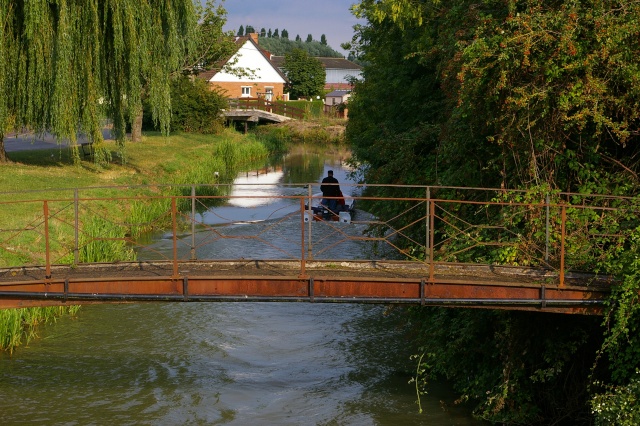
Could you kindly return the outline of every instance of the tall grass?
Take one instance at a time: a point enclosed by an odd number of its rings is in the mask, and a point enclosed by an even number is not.
[[[255,137],[269,148],[270,152],[275,153],[285,152],[289,150],[292,145],[301,144],[309,145],[323,148],[339,146],[343,146],[345,142],[343,132],[339,130],[344,127],[344,120],[334,120],[327,118],[317,120],[288,123],[278,126],[261,126],[254,130]]]
[[[37,326],[53,322],[59,317],[65,314],[75,315],[80,307],[77,306],[60,306],[56,307],[8,309],[0,310],[0,350],[7,351],[11,354],[15,348],[23,343],[27,343],[32,339],[37,336]]]
[[[106,262],[129,261],[135,260],[136,256],[134,250],[128,246],[125,239],[129,234],[124,226],[109,222],[102,218],[98,217],[93,217],[82,224],[82,236],[79,251],[80,261],[84,263],[95,262]]]
[[[128,234],[134,240],[142,235],[153,231],[160,228],[165,229],[169,227],[171,222],[171,218],[170,214],[171,208],[171,200],[167,198],[158,198],[149,200],[135,200],[130,204],[130,208],[127,214]]]

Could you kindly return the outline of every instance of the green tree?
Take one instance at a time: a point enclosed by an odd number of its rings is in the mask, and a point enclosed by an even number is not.
[[[288,31],[285,29],[283,29],[281,35],[282,33],[281,37],[285,39],[288,39]]]
[[[181,76],[174,79],[171,83],[172,115],[171,120],[171,130],[193,133],[218,133],[223,127],[224,121],[220,113],[222,109],[226,107],[226,99],[215,91],[210,90],[206,82],[200,79],[193,79],[186,76]],[[145,128],[154,128],[154,124],[150,116],[145,114]]]
[[[322,45],[320,42],[316,41],[309,43],[304,43],[300,40],[296,41],[281,37],[279,38],[266,38],[260,42],[261,46],[270,52],[275,55],[283,56],[297,48],[305,51],[312,56],[335,57],[341,58],[344,56],[341,53],[334,50],[329,46]]]
[[[237,32],[237,36],[244,36],[245,32],[243,24],[242,26],[241,24]]]
[[[245,35],[248,35],[256,32],[253,26],[247,25],[245,31]]]
[[[307,38],[306,39],[306,43],[311,43],[313,40],[313,38],[311,34],[308,34]]]
[[[349,48],[364,64],[364,81],[357,83],[350,102],[347,135],[355,160],[363,164],[366,182],[539,189],[637,196],[640,192],[639,95],[640,68],[637,60],[640,44],[637,34],[640,5],[621,1],[484,1],[420,2],[401,0],[361,0],[352,10],[367,23],[356,27],[356,36]],[[435,327],[431,317],[425,321],[427,338],[440,327],[443,339],[433,360],[447,377],[459,375],[458,392],[476,400],[478,414],[493,422],[552,422],[573,409],[584,416],[589,398],[587,384],[597,345],[585,341],[578,333],[589,329],[589,337],[601,330],[581,324],[567,340],[554,329],[550,345],[569,351],[562,358],[584,351],[590,356],[574,366],[531,368],[549,362],[549,354],[528,359],[514,354],[535,354],[535,350],[514,340],[511,353],[492,354],[489,350],[482,362],[464,363],[468,346],[448,344],[456,328],[481,329],[490,321],[484,315],[438,314],[446,318]],[[602,260],[593,260],[586,266],[618,275],[621,284],[613,297],[605,325],[607,332],[602,359],[594,373],[621,391],[615,397],[595,399],[601,417],[603,423],[616,416],[625,403],[635,399],[634,369],[640,362],[638,279],[640,268],[637,243],[627,239],[618,252],[602,247]],[[490,332],[481,332],[475,341],[486,340],[489,349],[511,341],[504,336],[526,335],[526,321],[518,321],[518,314],[505,314]],[[572,393],[557,393],[551,403],[539,391],[552,382],[576,384]],[[569,371],[580,366],[583,376],[564,382]],[[380,219],[395,217],[395,211],[379,210]],[[508,386],[503,373],[509,372]]]
[[[279,30],[276,28],[273,33],[273,37],[275,38],[279,38]]]
[[[194,28],[193,38],[194,46],[185,56],[184,62],[182,68],[182,74],[197,74],[205,70],[210,69],[218,63],[221,59],[225,59],[231,55],[236,48],[233,39],[233,33],[223,31],[223,28],[226,23],[226,17],[227,13],[221,4],[216,4],[216,0],[208,0],[205,5],[197,4],[196,9],[197,19],[198,25]]]
[[[323,45],[327,45],[327,42],[326,35],[324,34],[321,35],[320,43]]]
[[[266,37],[266,32],[265,28],[261,28],[260,33],[260,37],[262,38]]]
[[[183,74],[197,74],[202,71],[209,69],[222,59],[226,59],[236,49],[232,36],[232,32],[223,32],[223,27],[226,23],[226,11],[221,4],[217,4],[215,0],[208,0],[204,5],[200,3],[195,4],[197,23],[192,35],[192,49],[185,52],[185,60],[181,72]],[[143,111],[135,117],[131,127],[131,141],[140,141],[142,134]],[[147,96],[145,92],[143,98]]]
[[[294,98],[315,96],[321,94],[324,86],[325,78],[325,72],[321,62],[304,51],[300,49],[295,49],[290,53],[286,54],[283,66],[286,75],[289,81],[289,87],[291,95]]]
[[[297,35],[296,36],[295,41],[297,42],[301,42],[301,38],[299,34]]]
[[[267,34],[268,39],[269,38],[273,37],[272,36],[272,31],[270,27]]]
[[[90,0],[82,2],[20,2],[0,0],[0,119],[0,161],[7,161],[4,145],[4,134],[8,129],[26,127],[38,132],[51,131],[59,140],[68,139],[75,145],[77,132],[81,131],[95,142],[96,149],[104,157],[110,152],[102,146],[101,120],[104,115],[112,119],[114,132],[120,148],[124,148],[126,122],[141,111],[143,93],[147,93],[154,114],[163,129],[168,129],[170,118],[169,82],[171,73],[180,69],[185,53],[189,48],[195,23],[194,7],[191,0],[164,1],[160,0],[124,0],[117,2]]]

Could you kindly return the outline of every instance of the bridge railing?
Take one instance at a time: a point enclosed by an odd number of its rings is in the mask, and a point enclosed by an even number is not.
[[[303,119],[306,113],[305,110],[287,105],[287,103],[282,101],[270,101],[261,97],[256,98],[244,97],[242,98],[234,98],[228,99],[229,108],[232,109],[249,110],[256,109],[296,119]]]
[[[303,272],[306,262],[317,260],[394,260],[426,263],[434,274],[435,264],[460,263],[482,265],[509,265],[542,267],[557,273],[562,283],[566,271],[591,270],[609,251],[624,247],[630,231],[639,225],[637,199],[561,193],[543,194],[487,189],[404,186],[342,185],[347,205],[354,203],[356,208],[347,215],[321,217],[308,207],[321,203],[318,185],[247,184],[243,185],[192,185],[82,188],[24,193],[4,193],[0,202],[0,268],[41,267],[49,277],[53,265],[140,260],[165,260],[177,264],[194,260],[284,259],[299,262]]]

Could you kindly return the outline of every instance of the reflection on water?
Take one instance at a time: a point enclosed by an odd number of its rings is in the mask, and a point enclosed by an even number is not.
[[[42,330],[40,340],[20,349],[11,357],[5,354],[0,359],[0,420],[2,424],[129,425],[221,424],[230,425],[478,425],[463,411],[450,407],[443,409],[439,401],[450,396],[437,390],[422,399],[425,414],[418,414],[414,389],[408,382],[414,367],[408,356],[416,351],[403,320],[401,307],[390,310],[381,305],[286,303],[156,303],[150,304],[98,305],[84,307],[77,318],[65,318]],[[225,227],[230,232],[241,232],[248,227],[262,227],[281,236],[274,256],[296,244],[295,238],[288,238],[288,216],[269,222],[260,216],[262,205],[242,209],[232,204],[212,209],[207,221],[214,217],[237,220],[238,210],[253,211],[245,218],[256,217],[261,222]],[[282,179],[285,183],[318,182],[330,167],[343,182],[348,172],[335,163],[323,162],[321,170],[314,159],[301,158],[287,163],[268,179]],[[250,256],[252,251],[221,238],[213,244],[202,244],[202,250],[213,250],[223,258],[236,258],[239,250]],[[252,249],[264,257],[265,249],[254,245]],[[359,247],[350,247],[351,254],[358,257]],[[279,210],[270,204],[268,211]]]
[[[273,185],[281,182],[285,172],[275,170],[262,173],[257,172],[253,173],[245,173],[239,176],[235,179],[233,188],[230,194],[229,205],[234,206],[248,208],[269,204],[278,200],[272,197],[280,195],[278,188]],[[243,197],[251,197],[249,198],[241,198]]]
[[[316,183],[312,187],[312,196],[320,196],[319,183],[329,170],[334,170],[335,176],[341,183],[345,183],[342,187],[345,197],[352,196],[352,187],[346,183],[353,183],[348,180],[348,170],[341,157],[330,160],[316,153],[299,152],[295,154],[288,155],[262,169],[240,173],[235,180],[229,199],[224,205],[212,207],[202,213],[201,222],[210,225],[227,223],[254,222],[280,218],[300,210],[299,199],[273,198],[279,196],[306,196],[309,192],[308,184]]]

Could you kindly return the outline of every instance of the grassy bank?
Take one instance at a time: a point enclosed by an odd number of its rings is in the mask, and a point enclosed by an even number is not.
[[[93,187],[91,194],[98,198],[117,195],[117,191],[108,186],[158,185],[158,191],[165,195],[178,190],[159,186],[163,184],[198,184],[231,182],[240,170],[262,164],[269,154],[268,149],[253,135],[244,136],[230,131],[220,135],[208,135],[176,134],[169,137],[147,134],[141,143],[128,143],[124,157],[117,152],[115,145],[109,145],[114,162],[106,166],[99,166],[88,160],[75,166],[70,148],[60,147],[55,149],[14,152],[9,155],[12,163],[0,165],[0,215],[5,229],[20,229],[29,218],[36,218],[42,212],[32,204],[10,204],[10,202],[28,198],[41,198],[33,191],[46,190],[60,190],[46,193],[46,197],[69,198],[74,188]],[[76,312],[75,308],[37,308],[0,310],[0,350],[11,351],[17,346],[28,341],[34,336],[37,325],[53,321],[58,315]],[[29,257],[30,248],[41,243],[36,233],[13,235],[0,232],[0,267],[39,263],[40,259]],[[112,205],[104,205],[104,213],[122,223],[132,220],[142,222],[141,216],[154,214],[154,210],[163,210],[165,206],[134,203],[124,206]],[[81,245],[80,261],[109,261],[113,253],[129,249],[122,244],[110,245],[100,241]],[[84,235],[117,235],[122,231],[96,217],[81,225]],[[62,241],[71,237],[72,227],[51,230],[57,233],[57,240]],[[60,264],[73,259],[61,252],[53,256]]]

